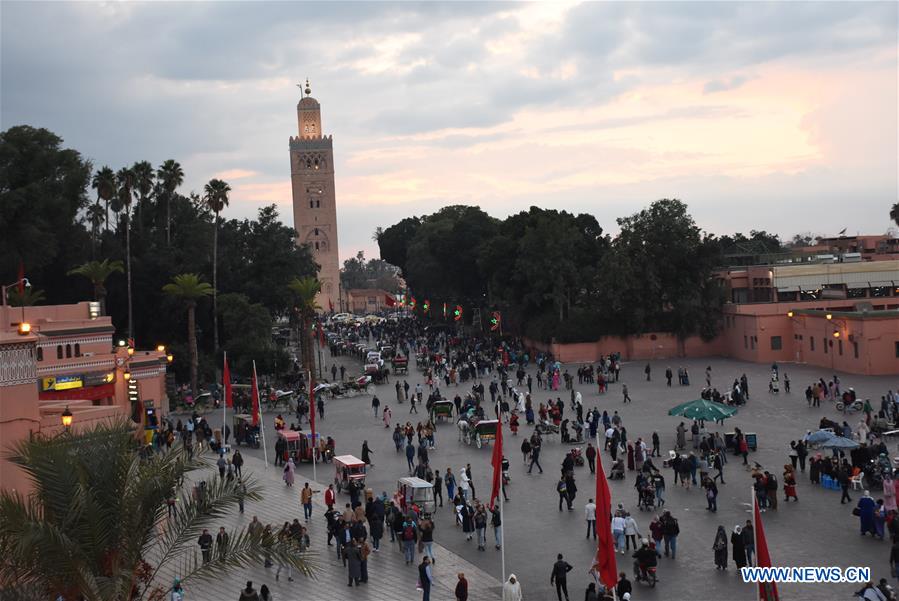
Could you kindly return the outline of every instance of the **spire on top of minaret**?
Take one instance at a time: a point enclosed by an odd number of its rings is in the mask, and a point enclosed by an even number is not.
[[[312,95],[311,94],[311,90],[310,83],[308,77],[306,79],[304,92],[306,96]]]

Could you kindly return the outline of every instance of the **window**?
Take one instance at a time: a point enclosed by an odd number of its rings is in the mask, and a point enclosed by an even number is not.
[[[748,340],[747,336],[744,335],[744,349],[748,349]],[[899,343],[897,343],[897,348],[899,348]]]
[[[895,354],[898,359],[899,357],[899,341],[896,341],[895,344]]]
[[[74,353],[76,357],[80,357],[81,355],[80,344],[78,343],[77,342],[74,346]]]
[[[858,342],[854,340],[853,345],[853,354],[855,359],[859,359],[859,351]]]
[[[43,361],[43,349],[42,347],[38,347],[37,350],[37,361]]]
[[[828,352],[828,339],[825,337],[822,338],[823,342],[823,351],[826,355]]]
[[[310,200],[309,202],[310,208],[314,208],[314,201]]]
[[[753,335],[750,339],[750,346],[753,351],[755,349],[756,337],[754,336]]]
[[[319,230],[318,228],[314,228],[314,235],[317,236],[319,235]]]
[[[771,336],[771,350],[782,350],[782,340],[781,336]]]
[[[813,353],[815,350],[815,338],[811,336],[810,337],[810,349]]]
[[[71,358],[72,356],[72,349],[70,344],[65,345],[65,354],[66,358]]]
[[[838,353],[841,357],[843,354],[843,342],[840,338],[840,340],[838,340]]]
[[[320,208],[320,200],[316,200],[315,203],[315,208]]]
[[[62,359],[63,357],[63,348],[61,345],[57,345],[56,349],[57,353],[57,359]]]
[[[315,249],[318,250],[319,250],[319,243],[317,240],[315,243]]]

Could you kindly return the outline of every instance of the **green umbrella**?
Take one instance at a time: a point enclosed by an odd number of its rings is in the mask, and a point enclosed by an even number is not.
[[[669,410],[668,414],[674,416],[682,416],[691,419],[696,419],[708,421],[722,420],[732,416],[738,412],[737,408],[728,406],[723,404],[703,399],[699,399],[683,403]]]

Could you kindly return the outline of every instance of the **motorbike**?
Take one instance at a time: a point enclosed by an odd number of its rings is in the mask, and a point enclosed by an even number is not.
[[[837,402],[835,407],[837,411],[852,413],[854,413],[862,410],[864,406],[863,400],[858,399],[846,405],[842,400]]]
[[[646,566],[645,571],[641,571],[638,562],[634,562],[634,582],[644,584],[654,588],[657,582],[657,576],[656,574],[657,566]]]

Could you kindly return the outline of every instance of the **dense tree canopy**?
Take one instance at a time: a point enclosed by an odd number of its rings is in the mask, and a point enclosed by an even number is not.
[[[341,284],[344,290],[348,290],[364,288],[378,288],[394,294],[399,292],[401,284],[398,274],[398,268],[382,259],[365,259],[363,251],[359,251],[355,257],[346,260],[340,274]]]
[[[4,283],[15,281],[21,263],[34,288],[44,291],[46,304],[70,303],[95,298],[96,282],[78,275],[78,268],[92,261],[125,262],[127,227],[130,235],[135,338],[139,346],[152,347],[161,343],[172,348],[176,356],[174,368],[182,381],[187,379],[188,368],[184,310],[161,288],[177,273],[195,273],[212,281],[213,213],[206,201],[196,194],[184,195],[179,190],[185,174],[177,161],[168,160],[155,170],[143,160],[123,171],[104,167],[93,173],[91,164],[76,151],[64,148],[62,140],[47,130],[18,125],[0,134],[0,278]],[[261,208],[256,220],[221,219],[218,244],[218,292],[223,296],[233,293],[241,298],[229,297],[219,311],[226,325],[219,327],[224,341],[248,352],[261,352],[260,333],[243,327],[230,331],[236,314],[260,324],[263,312],[274,318],[288,315],[293,303],[286,283],[294,278],[315,275],[318,269],[307,246],[294,245],[295,230],[281,222],[275,206]],[[113,275],[102,284],[108,312],[121,338],[127,329],[126,278]],[[212,302],[202,301],[196,311],[201,380],[207,380],[212,371]],[[234,351],[234,361],[251,360]],[[269,355],[266,364],[278,360]]]

